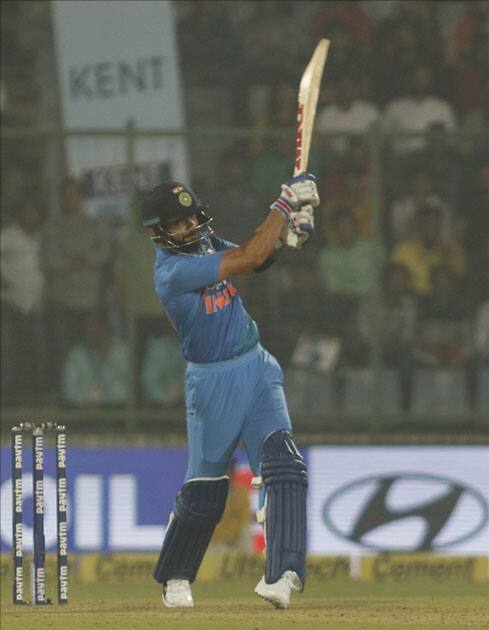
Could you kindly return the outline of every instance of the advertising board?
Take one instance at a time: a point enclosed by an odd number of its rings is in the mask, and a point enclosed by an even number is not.
[[[311,556],[365,556],[386,552],[404,553],[421,552],[471,557],[489,555],[488,505],[489,501],[489,448],[481,446],[414,446],[408,447],[326,446],[303,449],[309,472],[308,527],[308,551]],[[68,489],[69,543],[71,551],[103,553],[157,551],[160,547],[166,522],[185,474],[187,456],[185,448],[86,448],[70,447],[68,451]],[[0,500],[1,504],[1,552],[11,549],[12,537],[11,455],[9,448],[2,448]],[[48,551],[56,548],[55,517],[56,511],[54,457],[53,449],[47,449],[45,484],[46,518],[46,546]],[[32,548],[32,476],[30,470],[30,449],[26,448],[23,482],[24,540],[26,552]],[[237,453],[237,481],[250,488],[250,508],[253,512],[257,506],[257,492],[249,486],[251,475],[243,451]],[[263,544],[261,526],[251,522],[252,549],[259,552]]]
[[[489,449],[484,446],[393,446],[371,447],[329,446],[309,448],[309,471],[311,480],[309,498],[309,552],[315,554],[339,554],[360,555],[379,552],[439,552],[466,555],[489,554],[488,508],[489,500]]]

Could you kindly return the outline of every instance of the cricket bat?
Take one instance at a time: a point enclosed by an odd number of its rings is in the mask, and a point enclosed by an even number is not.
[[[299,87],[298,100],[296,147],[295,160],[293,174],[295,176],[307,170],[312,136],[321,81],[330,43],[329,39],[321,39],[318,44],[302,76]],[[297,249],[301,247],[300,236],[290,231],[287,226],[281,236],[281,240],[291,247]]]
[[[300,83],[298,97],[296,149],[295,161],[293,175],[295,176],[302,172],[306,171],[308,163],[312,136],[314,125],[321,81],[326,60],[330,44],[330,40],[326,39],[321,39],[316,48],[302,76]]]

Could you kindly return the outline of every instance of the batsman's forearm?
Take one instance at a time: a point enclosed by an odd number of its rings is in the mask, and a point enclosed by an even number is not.
[[[249,240],[239,247],[228,250],[224,253],[221,259],[219,271],[219,281],[239,274],[252,272],[260,267],[275,251],[278,240],[286,222],[285,217],[277,210],[271,210],[265,220],[258,228]]]
[[[284,216],[278,210],[271,210],[263,223],[259,226],[250,239],[242,245],[246,258],[250,260],[251,270],[260,266],[275,252],[278,240],[286,223]]]

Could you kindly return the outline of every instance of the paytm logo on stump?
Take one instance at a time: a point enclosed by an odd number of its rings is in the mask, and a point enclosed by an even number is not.
[[[185,473],[186,457],[184,449],[89,449],[73,448],[68,450],[67,461],[68,495],[69,547],[74,550],[87,551],[158,550],[161,545],[165,525]],[[12,482],[10,474],[11,455],[9,449],[2,447],[1,520],[1,542],[3,551],[12,547]],[[54,454],[52,449],[46,449],[45,494],[45,524],[47,549],[54,548],[56,541],[56,482],[54,472]],[[25,448],[23,482],[24,542],[26,551],[32,550],[32,481],[30,451]]]

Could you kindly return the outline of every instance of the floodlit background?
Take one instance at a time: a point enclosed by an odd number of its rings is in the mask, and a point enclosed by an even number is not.
[[[332,40],[320,96],[309,170],[316,174],[321,198],[314,239],[301,252],[288,252],[264,275],[237,278],[236,285],[261,332],[262,343],[281,361],[292,420],[311,472],[309,547],[317,554],[361,555],[373,549],[487,554],[489,383],[489,2],[402,1],[316,2],[303,1],[53,2],[1,2],[1,266],[2,550],[11,546],[9,427],[22,420],[63,422],[68,427],[71,522],[70,546],[79,551],[153,550],[159,547],[165,521],[185,471],[184,361],[174,334],[152,292],[153,247],[139,228],[140,195],[164,179],[185,180],[209,206],[217,234],[241,244],[259,224],[293,168],[297,87],[303,70],[320,37]],[[260,529],[248,521],[256,497],[249,489],[250,474],[242,452],[238,452],[234,469],[238,520],[214,544],[256,551],[262,546]],[[379,510],[379,489],[385,490],[385,511]]]

